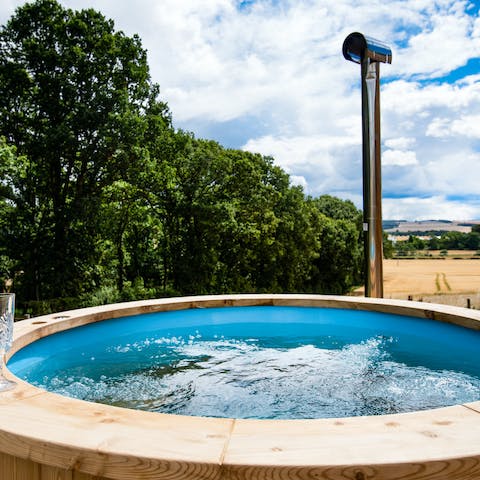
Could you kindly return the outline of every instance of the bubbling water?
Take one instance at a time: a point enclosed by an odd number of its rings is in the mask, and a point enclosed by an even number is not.
[[[398,339],[391,336],[376,335],[356,343],[337,342],[335,338],[327,337],[230,337],[209,334],[197,329],[188,334],[146,338],[132,342],[121,342],[108,347],[104,354],[85,358],[85,362],[61,369],[45,375],[33,383],[40,387],[60,394],[85,400],[138,409],[176,414],[241,418],[318,418],[384,414],[435,408],[453,404],[478,400],[480,396],[480,377],[461,372],[434,368],[401,361],[396,354]],[[115,361],[108,359],[113,354]]]

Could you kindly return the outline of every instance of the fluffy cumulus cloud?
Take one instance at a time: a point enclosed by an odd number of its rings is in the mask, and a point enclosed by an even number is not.
[[[419,220],[439,219],[437,218],[447,219],[449,218],[466,221],[472,219],[480,206],[478,200],[469,202],[455,200],[442,196],[431,196],[426,198],[408,197],[397,199],[386,198],[383,202],[383,213],[385,218],[398,219],[408,219],[412,217],[412,211],[419,212],[413,217]]]
[[[474,12],[469,16],[468,11],[468,2],[452,1],[441,2],[437,1],[432,1],[429,8],[419,11],[423,14],[415,27],[421,30],[408,38],[406,47],[398,50],[398,57],[394,68],[396,73],[407,76],[415,75],[421,78],[435,78],[445,75],[467,63],[472,58],[479,57],[480,49],[480,38]]]
[[[302,185],[308,194],[314,195],[322,192],[334,194],[344,193],[344,189],[358,195],[362,188],[358,180],[358,175],[362,169],[361,160],[355,153],[361,150],[361,139],[356,135],[350,138],[336,137],[329,135],[287,137],[267,135],[257,139],[252,139],[244,146],[245,150],[260,152],[273,157],[284,170],[291,175],[293,183]]]
[[[426,131],[426,135],[427,135],[439,138],[464,136],[468,138],[473,138],[480,139],[480,115],[462,115],[461,117],[453,120],[447,117],[437,117],[432,120]]]
[[[413,165],[417,164],[416,153],[413,151],[391,150],[387,150],[382,157],[382,165],[396,165],[400,166]]]
[[[169,103],[176,127],[194,131],[197,136],[212,138],[230,147],[243,148],[270,155],[291,175],[292,182],[301,185],[311,195],[327,193],[351,199],[361,206],[361,133],[360,70],[358,65],[344,61],[341,51],[343,41],[350,32],[359,31],[387,41],[393,48],[393,65],[381,65],[382,146],[384,217],[421,218],[480,218],[480,204],[476,177],[480,158],[480,75],[476,74],[480,65],[480,21],[477,2],[470,0],[362,0],[353,3],[347,0],[138,0],[134,3],[122,0],[65,0],[60,0],[65,6],[78,9],[92,6],[115,20],[116,27],[129,35],[138,33],[147,49],[153,79],[161,85],[163,98]],[[23,1],[8,0],[0,5],[0,22],[4,22]]]

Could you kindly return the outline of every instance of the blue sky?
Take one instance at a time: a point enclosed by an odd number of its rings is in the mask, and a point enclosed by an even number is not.
[[[271,156],[291,175],[292,183],[301,184],[310,195],[331,194],[362,204],[361,129],[359,66],[344,60],[341,52],[343,41],[350,32],[358,31],[389,43],[393,51],[393,65],[381,65],[383,217],[391,219],[480,219],[480,25],[478,1],[430,0],[241,0],[61,0],[65,6],[76,9],[92,6],[114,20],[116,27],[129,35],[138,33],[147,49],[152,78],[160,84],[162,97],[169,104],[176,127],[193,131],[197,137],[213,139],[228,147],[246,149]],[[4,23],[22,1],[4,0],[0,6],[0,23]]]

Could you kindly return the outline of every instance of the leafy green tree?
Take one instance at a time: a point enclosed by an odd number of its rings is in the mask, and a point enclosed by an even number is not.
[[[273,164],[273,158],[236,150],[227,150],[226,155],[230,165],[227,181],[222,192],[223,204],[227,206],[229,199],[233,200],[229,207],[222,210],[228,215],[222,227],[221,243],[222,283],[235,291],[276,291],[281,288],[278,283],[277,275],[280,269],[281,241],[277,241],[281,221],[282,201],[289,188],[288,175]],[[230,277],[230,272],[235,272],[233,278]]]
[[[409,235],[409,237],[407,241],[410,245],[411,246],[411,250],[421,250],[425,249],[425,243],[422,239],[415,235]]]
[[[347,220],[352,221],[360,225],[362,221],[362,212],[356,208],[354,204],[349,200],[345,200],[329,195],[323,195],[314,200],[319,211],[329,218],[336,220]]]
[[[170,139],[166,136],[151,149],[151,158],[156,160],[145,183],[151,199],[153,213],[159,220],[162,226],[161,244],[163,253],[164,284],[181,293],[201,293],[235,291],[254,291],[271,280],[267,277],[268,263],[262,253],[272,245],[278,220],[274,211],[274,206],[280,195],[273,183],[286,174],[273,165],[273,160],[238,150],[226,150],[215,142],[195,139],[192,135],[184,132],[176,132]]]
[[[465,249],[465,245],[466,235],[460,232],[454,231],[449,231],[442,234],[440,238],[440,248],[446,250],[461,249]]]
[[[317,220],[319,236],[319,246],[318,258],[314,263],[314,272],[312,278],[312,291],[320,293],[333,293],[338,294],[348,292],[351,287],[362,283],[363,259],[362,212],[356,208],[352,201],[337,198],[330,195],[323,195],[311,200],[320,215]]]
[[[362,250],[358,241],[359,232],[353,222],[346,220],[335,220],[320,214],[318,221],[318,227],[320,248],[318,257],[314,262],[314,270],[312,276],[312,292],[319,293],[342,294],[348,292],[351,287],[361,283]]]
[[[464,245],[467,250],[475,250],[480,249],[480,232],[473,231],[467,234],[466,233],[466,238],[464,244]]]
[[[318,249],[317,256],[312,265],[312,273],[309,290],[313,292],[338,294],[347,292],[354,286],[362,283],[363,256],[362,223],[362,214],[351,201],[338,199],[329,195],[324,195],[316,199],[309,199],[317,212],[314,228],[318,236]]]
[[[385,259],[388,259],[393,257],[395,248],[393,242],[388,238],[388,234],[385,232],[383,232],[383,255]]]
[[[440,248],[440,243],[439,239],[436,235],[432,235],[428,241],[428,249],[431,250],[439,250]]]
[[[0,32],[0,134],[6,138],[0,141],[0,226],[0,277],[16,279],[15,289],[27,300],[57,299],[55,306],[109,302],[165,294],[240,292],[313,292],[344,293],[360,281],[362,265],[361,214],[352,203],[327,195],[314,199],[306,197],[301,187],[291,187],[289,175],[274,164],[273,158],[238,150],[226,149],[215,142],[195,138],[191,133],[173,130],[167,106],[159,100],[159,87],[150,81],[145,52],[138,37],[128,38],[99,13],[92,10],[71,11],[53,0],[39,0],[23,5]]]
[[[13,283],[15,276],[15,263],[13,259],[14,254],[13,249],[8,247],[9,239],[12,239],[16,233],[9,220],[12,216],[13,206],[13,202],[16,196],[14,185],[12,183],[12,175],[15,170],[16,163],[20,161],[17,157],[15,148],[7,145],[4,138],[0,136],[0,179],[3,179],[0,183],[0,292],[4,291],[8,291],[13,287]]]
[[[275,282],[280,292],[296,292],[313,291],[311,285],[313,265],[319,256],[320,246],[320,239],[318,233],[318,212],[312,203],[305,199],[303,191],[300,187],[285,187],[278,205],[277,215],[279,219],[278,225],[276,229],[273,250],[275,254],[271,260],[271,269],[276,275]]]
[[[306,199],[301,188],[291,186],[289,176],[281,169],[275,166],[272,158],[237,150],[224,149],[215,142],[195,139],[192,135],[184,132],[153,137],[149,148],[151,165],[144,181],[145,194],[149,199],[151,210],[161,226],[158,241],[161,246],[164,288],[170,288],[179,293],[204,293],[274,291],[311,291],[323,287],[312,283],[313,265],[320,255],[320,232],[327,217],[321,214],[314,201]],[[348,224],[353,237],[349,237],[344,249],[336,248],[337,255],[345,254],[355,259],[341,286],[336,286],[336,291],[346,291],[358,277],[360,264],[358,237],[359,233],[355,221],[342,219],[341,228]],[[358,211],[347,208],[349,218],[358,217]],[[326,261],[323,271],[331,267]]]
[[[73,11],[64,8],[54,0],[40,0],[21,6],[0,33],[0,132],[10,145],[14,145],[22,159],[12,174],[12,183],[15,187],[14,214],[10,219],[17,231],[15,257],[24,272],[22,283],[27,298],[44,298],[77,295],[92,286],[98,253],[94,247],[97,241],[102,189],[116,180],[129,163],[137,159],[137,152],[132,148],[138,141],[139,135],[146,127],[142,115],[157,91],[150,81],[145,52],[138,37],[128,38],[121,32],[115,32],[113,23],[94,10]]]

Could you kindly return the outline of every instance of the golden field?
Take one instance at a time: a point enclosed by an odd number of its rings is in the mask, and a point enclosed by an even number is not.
[[[395,294],[410,294],[465,293],[480,292],[480,260],[456,259],[447,258],[445,259],[390,259],[384,260],[384,288],[386,293]]]
[[[384,274],[384,298],[391,298],[420,300],[437,303],[444,303],[466,307],[468,298],[473,308],[480,308],[480,259],[455,259],[447,256],[447,258],[421,259],[386,259],[383,264]]]
[[[449,251],[449,257],[441,257],[434,254],[432,258],[402,259],[384,259],[383,263],[384,283],[384,298],[407,299],[466,307],[469,303],[471,308],[480,309],[480,258],[474,256],[475,252],[455,251]],[[353,295],[363,295],[363,286],[354,291]]]

